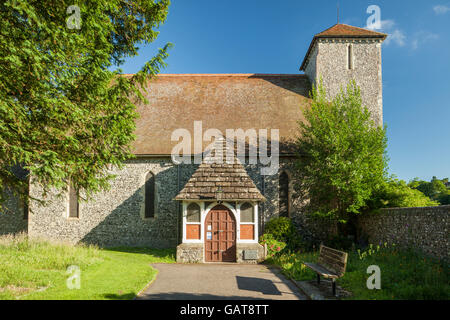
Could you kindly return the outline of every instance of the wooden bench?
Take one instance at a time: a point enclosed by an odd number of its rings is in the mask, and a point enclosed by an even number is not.
[[[323,276],[325,278],[330,278],[332,282],[332,291],[333,295],[336,295],[336,287],[335,280],[343,276],[345,272],[347,262],[347,258],[348,254],[344,252],[331,248],[321,245],[319,254],[318,263],[304,263],[304,265],[312,270],[317,273],[317,280],[320,285],[320,276]]]

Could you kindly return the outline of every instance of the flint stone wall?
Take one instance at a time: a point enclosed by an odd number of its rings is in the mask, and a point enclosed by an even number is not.
[[[450,204],[445,206],[427,207],[399,208],[391,208],[381,209],[381,213],[374,213],[360,218],[358,223],[362,233],[368,237],[370,243],[377,244],[383,243],[394,244],[404,247],[418,249],[428,255],[442,259],[449,260],[450,249],[449,245],[450,215]]]
[[[264,261],[266,254],[265,247],[261,245],[258,243],[237,243],[236,248],[236,262],[238,263],[251,264],[256,264],[256,263]],[[244,251],[248,250],[257,251],[257,259],[245,259],[244,256]]]
[[[261,262],[265,259],[266,253],[265,248],[261,245],[257,243],[236,243],[236,262],[239,263],[255,264]],[[200,243],[183,243],[177,246],[176,259],[178,263],[204,263],[204,245]],[[257,252],[257,259],[244,259],[244,250],[253,250]]]
[[[178,192],[183,176],[175,165],[165,159],[146,158],[128,161],[122,170],[113,167],[110,172],[116,175],[115,179],[111,181],[111,187],[109,191],[103,191],[97,194],[89,202],[79,201],[79,218],[68,218],[68,200],[66,194],[58,198],[55,191],[46,198],[47,206],[39,206],[34,202],[31,206],[32,212],[29,217],[29,237],[34,238],[40,238],[60,240],[75,243],[81,242],[95,244],[106,247],[117,246],[145,246],[159,248],[174,247],[178,244],[179,235],[178,214],[179,210],[178,203],[172,200]],[[145,177],[149,171],[155,175],[155,218],[144,218],[144,189]],[[37,185],[32,183],[30,187],[30,194],[37,197],[41,196],[41,188]],[[189,169],[182,172],[188,174]]]
[[[12,235],[28,231],[27,230],[28,225],[26,209],[27,209],[24,204],[14,192],[11,188],[5,187],[6,198],[5,202],[1,204],[0,211],[0,235]],[[28,172],[20,166],[12,166],[11,171],[14,175],[22,180],[28,179]]]
[[[198,244],[187,243],[183,243],[177,246],[176,255],[176,261],[179,263],[202,263],[204,259],[204,245],[200,243]]]
[[[121,170],[113,168],[109,171],[117,177],[111,181],[111,190],[98,193],[90,201],[79,201],[79,218],[68,218],[68,196],[63,192],[59,198],[55,190],[46,197],[47,206],[40,206],[35,202],[31,202],[28,227],[29,237],[51,239],[75,243],[82,242],[96,244],[103,247],[126,246],[174,247],[181,243],[181,210],[179,202],[172,200],[184,186],[198,166],[194,164],[174,165],[169,157],[157,158],[144,157],[128,161]],[[261,165],[243,165],[259,190],[263,193],[267,200],[261,204],[259,226],[261,236],[264,224],[271,219],[278,216],[279,196],[279,174],[284,170],[291,176],[295,169],[293,158],[281,157],[279,173],[269,176],[261,176]],[[327,233],[301,212],[306,201],[295,192],[291,177],[291,217],[303,234],[320,238]],[[144,219],[144,181],[148,172],[155,174],[156,192],[156,210],[154,218]],[[17,218],[15,223],[4,223],[10,228],[17,230],[26,230],[26,221]],[[30,194],[35,197],[42,198],[40,186],[32,182],[30,186]],[[5,227],[0,227],[8,232]],[[17,213],[16,218],[21,214]]]
[[[18,198],[13,196],[10,191],[10,195],[7,199],[2,205],[2,207],[0,210],[0,235],[9,235],[16,234],[27,231],[28,223],[24,210],[25,210],[24,206]]]

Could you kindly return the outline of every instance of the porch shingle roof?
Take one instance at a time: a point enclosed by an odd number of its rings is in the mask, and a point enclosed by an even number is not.
[[[233,155],[233,161],[227,164],[226,157],[227,152],[231,152],[226,140],[222,139],[217,139],[214,149],[206,152],[207,156],[204,157],[202,162],[181,191],[175,198],[175,200],[211,200],[216,199],[217,192],[220,188],[222,194],[221,199],[225,201],[229,201],[234,200],[238,201],[242,200],[265,201],[266,199],[260,192],[237,157]],[[219,147],[222,151],[222,155],[216,151]]]

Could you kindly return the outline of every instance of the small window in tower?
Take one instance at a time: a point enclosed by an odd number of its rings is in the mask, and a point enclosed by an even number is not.
[[[350,44],[348,47],[348,69],[351,70],[353,69],[353,46]]]
[[[29,183],[28,181],[27,188],[27,193],[25,197],[26,198],[22,200],[23,202],[23,218],[24,220],[28,220],[29,212],[29,197],[28,199],[29,193]]]
[[[145,180],[145,196],[144,194],[145,202],[145,210],[144,217],[147,218],[153,218],[155,215],[155,177],[153,173],[149,172],[146,177]]]
[[[28,220],[29,212],[28,198],[27,200],[26,198],[23,202],[23,220]]]
[[[78,193],[76,189],[71,185],[69,187],[69,218],[79,218],[79,210]]]

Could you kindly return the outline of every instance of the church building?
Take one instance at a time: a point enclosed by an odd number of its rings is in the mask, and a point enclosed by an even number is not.
[[[43,238],[77,243],[82,242],[108,247],[120,246],[177,247],[177,262],[225,262],[254,263],[264,258],[264,248],[258,242],[267,221],[274,217],[283,216],[291,218],[301,231],[317,238],[324,238],[328,232],[309,219],[302,209],[306,201],[293,189],[296,154],[293,147],[299,134],[299,121],[303,121],[303,112],[310,104],[309,90],[321,79],[331,99],[352,79],[361,87],[363,104],[369,108],[376,123],[382,125],[382,92],[381,45],[388,35],[343,24],[337,24],[314,36],[303,59],[299,56],[300,73],[284,74],[161,74],[149,81],[146,96],[148,103],[137,104],[140,118],[136,120],[136,139],[133,145],[134,159],[127,161],[122,169],[112,167],[108,170],[116,176],[109,190],[97,193],[91,201],[82,201],[83,193],[69,189],[64,199],[49,193],[45,199],[48,205],[42,206],[35,202],[31,202],[29,214],[22,208],[13,213],[0,215],[0,234],[26,231],[31,238]],[[267,135],[270,149],[266,155],[260,143],[254,147],[250,139],[244,150],[257,150],[254,156],[236,157],[231,161],[217,161],[218,150],[223,154],[236,154],[235,144],[224,137],[227,130],[239,131]],[[182,140],[176,133],[189,133],[188,153],[184,148],[184,162],[173,161],[173,149]],[[30,195],[42,199],[41,187],[30,180]],[[211,129],[224,134],[222,138],[208,141],[207,136]],[[272,172],[266,169],[276,161],[276,170]]]

